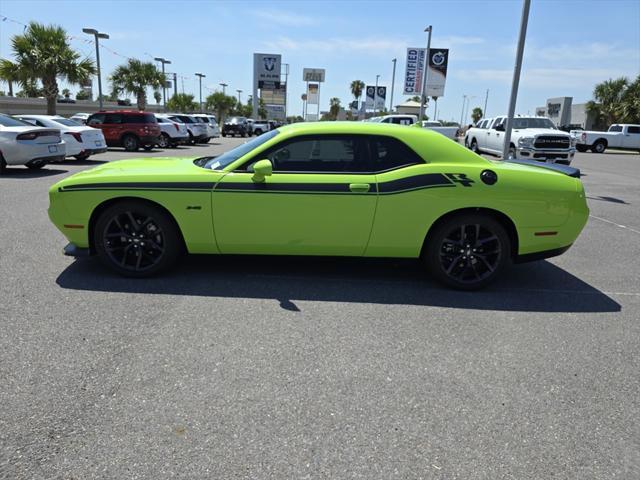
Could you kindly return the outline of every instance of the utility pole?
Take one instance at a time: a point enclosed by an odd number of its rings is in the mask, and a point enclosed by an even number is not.
[[[171,61],[165,59],[161,57],[154,58],[155,61],[161,62],[162,66],[163,86],[162,85],[163,101],[163,108],[166,113],[166,83],[165,68],[165,64],[171,64]]]
[[[462,129],[463,125],[464,115],[465,105],[467,97],[466,93],[464,96],[463,94],[463,101],[461,114],[460,121],[460,126]]]
[[[225,95],[226,89],[226,87],[229,85],[226,83],[222,82],[218,84],[221,86],[222,86],[222,91],[223,95]]]
[[[100,56],[99,53],[99,39],[109,39],[109,35],[105,33],[100,33],[95,29],[87,28],[83,28],[83,33],[89,34],[94,36],[96,51],[97,74],[98,80],[98,90],[99,106],[100,110],[103,110],[103,100],[101,80]]]
[[[511,133],[515,111],[520,76],[528,22],[530,6],[530,0],[523,0],[523,5],[518,43],[517,48],[516,59],[513,76],[512,88],[511,92],[507,122],[505,130],[503,152],[503,159],[508,158],[511,138]]]
[[[425,108],[427,89],[428,84],[429,66],[430,50],[432,31],[432,26],[430,24],[424,31],[428,33],[427,48],[425,54],[423,75],[422,80],[421,97],[419,115],[418,121],[421,121],[424,116],[425,112]]]
[[[199,77],[199,99],[200,109],[200,113],[203,113],[202,94],[202,78],[206,78],[206,75],[205,75],[201,73],[195,73],[196,76]]]
[[[285,120],[286,122],[287,115],[288,85],[289,65],[288,63],[284,63],[286,64],[282,64],[285,68],[285,74],[284,72],[285,78],[285,83],[284,81],[285,89],[284,105],[285,115]]]
[[[487,105],[489,92],[489,88],[488,90],[487,88],[486,93],[484,107],[483,114],[483,118],[487,118]]]
[[[389,112],[393,112],[393,98],[395,81],[396,65],[397,60],[395,57],[392,61],[393,65],[392,78],[392,82],[390,96],[390,105]]]
[[[241,104],[241,93],[244,91],[240,89],[236,90],[236,91],[238,94],[238,103]]]
[[[469,117],[469,112],[468,112],[470,105],[471,98],[472,99],[477,97],[475,96],[468,96],[467,99],[467,104],[464,118],[466,123],[466,121]]]
[[[380,75],[376,75],[376,78],[374,96],[373,109],[374,115],[374,117],[377,111],[377,107],[378,87],[378,83]]]
[[[173,74],[174,88],[174,96],[177,95],[177,73],[174,72]]]

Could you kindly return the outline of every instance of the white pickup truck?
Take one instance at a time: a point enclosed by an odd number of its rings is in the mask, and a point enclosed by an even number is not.
[[[415,125],[417,122],[417,116],[409,114],[395,114],[391,115],[387,115],[378,117],[372,117],[367,121],[381,123],[389,123],[405,125]],[[433,130],[453,140],[455,140],[459,131],[459,127],[455,126],[448,127],[442,126],[441,122],[437,121],[423,121],[419,124],[424,128]]]
[[[577,141],[576,147],[579,152],[585,152],[590,149],[593,153],[602,153],[608,148],[613,148],[627,150],[636,150],[640,153],[640,125],[626,124],[615,124],[610,126],[607,132],[572,130],[570,133]]]
[[[558,130],[552,122],[547,117],[534,117],[514,116],[508,158],[533,160],[554,163],[570,164],[575,155],[575,139],[569,134]],[[505,129],[507,116],[501,116],[493,118],[483,119],[474,127],[468,129],[465,135],[465,146],[477,153],[483,152],[501,156],[503,155]]]

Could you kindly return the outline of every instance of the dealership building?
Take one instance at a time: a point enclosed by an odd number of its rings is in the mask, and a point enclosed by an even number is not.
[[[567,127],[573,128],[580,127],[586,130],[596,129],[598,127],[596,119],[594,115],[588,113],[586,109],[587,103],[572,104],[573,97],[556,97],[547,99],[545,106],[536,108],[536,115],[541,116],[548,117],[558,128]]]

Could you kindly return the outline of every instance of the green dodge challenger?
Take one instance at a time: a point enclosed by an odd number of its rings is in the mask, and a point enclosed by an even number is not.
[[[64,253],[74,256],[96,255],[117,273],[144,278],[172,266],[185,251],[191,254],[250,254],[397,257],[419,258],[434,278],[456,289],[477,289],[491,282],[508,264],[550,257],[564,252],[572,245],[587,221],[588,210],[578,169],[539,162],[507,162],[486,160],[434,131],[397,125],[347,122],[293,124],[264,134],[221,155],[201,158],[147,158],[111,162],[66,178],[51,187],[49,217],[70,242]]]

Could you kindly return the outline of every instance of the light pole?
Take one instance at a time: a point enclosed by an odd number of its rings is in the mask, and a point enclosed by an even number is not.
[[[422,81],[421,96],[419,116],[418,120],[421,121],[424,116],[427,90],[429,69],[430,48],[431,42],[432,30],[432,26],[430,25],[423,31],[428,32],[427,48],[425,53],[424,66]]]
[[[156,61],[161,62],[162,66],[163,84],[162,88],[163,96],[163,108],[166,113],[166,83],[165,68],[165,64],[171,64],[171,61],[165,59],[161,57],[157,57],[153,59]]]
[[[461,114],[460,121],[460,128],[464,127],[463,126],[464,113],[467,96],[465,93],[463,96],[463,101]]]
[[[395,57],[392,61],[393,64],[392,81],[390,96],[390,105],[389,112],[393,112],[393,98],[395,81],[396,65],[397,60]]]
[[[240,89],[237,89],[236,91],[238,94],[238,103],[241,104],[241,93],[244,91]]]
[[[109,35],[105,33],[101,33],[94,29],[88,28],[83,28],[83,33],[89,34],[94,36],[96,49],[96,57],[97,69],[98,83],[99,103],[99,107],[101,111],[103,108],[102,87],[101,82],[100,58],[99,53],[99,39],[109,39]]]
[[[489,88],[488,90],[487,88],[486,93],[484,107],[483,114],[483,118],[487,118],[487,105],[489,92]]]
[[[222,86],[222,91],[223,95],[225,94],[226,90],[225,90],[228,85],[227,83],[222,82],[218,84],[221,86]]]
[[[200,110],[201,114],[203,112],[202,97],[202,78],[206,78],[206,75],[199,73],[195,73],[196,76],[199,77],[199,98]]]
[[[380,75],[376,75],[375,89],[374,94],[374,102],[373,107],[374,115],[375,115],[377,111],[377,107],[378,87],[378,83]]]
[[[470,103],[471,99],[476,98],[476,96],[468,96],[467,99],[467,105],[464,118],[465,120],[466,121],[469,115],[468,111],[470,106]]]
[[[519,84],[527,28],[530,5],[530,0],[523,0],[523,5],[520,28],[519,38],[517,47],[516,60],[514,69],[512,86],[507,121],[505,130],[503,152],[503,159],[508,158],[510,146],[511,134]]]

